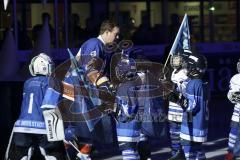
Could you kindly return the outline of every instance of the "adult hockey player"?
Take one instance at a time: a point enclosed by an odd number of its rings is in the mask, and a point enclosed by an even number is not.
[[[48,142],[46,134],[46,127],[43,115],[43,111],[49,109],[49,107],[43,105],[43,101],[45,97],[45,93],[49,86],[49,76],[52,72],[54,64],[51,58],[45,54],[42,53],[32,59],[29,68],[30,72],[33,77],[29,79],[24,83],[23,96],[20,115],[18,119],[15,123],[6,153],[5,158],[7,160],[30,160],[33,155],[34,151],[39,148],[42,155],[46,160],[58,160],[65,159],[64,151],[62,142]]]
[[[109,81],[110,64],[111,54],[106,52],[105,46],[115,41],[119,33],[119,28],[116,23],[110,20],[106,20],[101,23],[99,34],[98,38],[91,38],[82,44],[81,48],[76,56],[77,62],[78,60],[78,65],[83,66],[87,77],[91,84],[92,84],[97,88],[104,88],[108,91],[110,86]],[[100,129],[95,129],[92,133],[93,140],[100,141],[104,143],[112,143],[114,135],[113,136],[112,130],[113,124],[110,116],[104,116],[100,121],[96,127]],[[91,144],[86,144],[89,150],[84,154],[90,154],[91,150]],[[98,63],[98,59],[102,59],[102,63]],[[81,130],[80,127],[77,128]],[[75,133],[78,134],[80,133]]]
[[[85,42],[83,43],[76,56],[76,57],[80,64],[86,65],[91,57],[96,57],[100,58],[104,61],[105,65],[106,66],[102,66],[102,74],[109,74],[110,66],[111,52],[107,53],[106,50],[107,45],[112,43],[117,39],[119,32],[119,28],[117,24],[113,21],[109,20],[106,20],[102,22],[100,27],[99,36],[96,38],[91,38]],[[82,57],[90,57],[88,58],[80,58]]]
[[[186,92],[182,94],[185,98],[182,102],[182,106],[184,106],[182,123],[181,127],[180,138],[182,139],[181,143],[183,147],[185,158],[188,160],[199,159],[197,160],[206,159],[204,151],[202,149],[202,143],[207,141],[208,125],[208,120],[209,116],[208,109],[208,88],[207,84],[203,82],[203,77],[207,67],[207,62],[206,58],[202,55],[198,54],[191,54],[182,66],[187,69],[187,75],[190,79],[186,86]]]
[[[234,109],[231,120],[231,127],[229,135],[228,148],[228,153],[226,156],[226,160],[233,160],[235,156],[235,158],[240,156],[239,142],[236,141],[239,141],[240,126],[239,127],[240,113],[239,115],[240,109],[240,80],[239,82],[240,74],[240,61],[238,61],[237,65],[237,69],[238,73],[236,74],[231,78],[229,87],[229,91],[227,95],[228,99],[234,104]],[[237,156],[235,152],[239,152]]]
[[[172,55],[171,60],[170,58],[170,63],[171,67],[175,70],[172,71],[171,80],[174,84],[174,90],[169,96],[169,105],[168,116],[170,135],[171,142],[172,156],[169,160],[178,160],[185,159],[181,144],[180,133],[182,120],[183,110],[179,103],[180,99],[181,99],[182,93],[186,93],[186,84],[188,83],[189,79],[187,75],[187,71],[186,68],[182,68],[182,64],[185,58],[191,54],[190,51],[186,50],[185,51],[181,51],[183,52],[176,55]]]
[[[92,149],[92,145],[94,142],[103,143],[112,143],[113,139],[112,127],[115,127],[111,123],[109,116],[97,117],[83,121],[84,120],[79,121],[79,116],[76,114],[83,113],[88,114],[88,111],[93,111],[101,103],[101,98],[96,95],[92,98],[90,93],[93,89],[93,95],[98,91],[94,89],[106,90],[108,93],[110,86],[109,79],[105,75],[107,68],[106,66],[109,62],[108,56],[105,52],[105,46],[109,43],[113,42],[117,36],[119,29],[116,24],[106,19],[102,24],[100,28],[100,34],[98,38],[92,38],[85,42],[81,47],[76,57],[77,61],[75,65],[70,67],[62,83],[63,91],[50,91],[48,95],[49,95],[48,103],[51,105],[51,103],[58,104],[52,100],[60,102],[65,102],[66,107],[71,108],[71,111],[67,110],[66,112],[73,116],[65,115],[72,120],[65,120],[71,123],[64,123],[66,137],[65,135],[67,141],[75,141],[75,147],[80,151],[68,156],[76,158],[76,156],[82,160],[89,160]],[[71,150],[71,145],[66,142],[67,150]],[[71,58],[72,63],[75,59]],[[60,109],[64,109],[64,107],[60,107]],[[69,93],[68,87],[71,91]],[[100,112],[96,109],[97,113]],[[86,81],[87,85],[84,84]],[[90,115],[97,114],[95,113]],[[72,148],[74,151],[76,150]]]

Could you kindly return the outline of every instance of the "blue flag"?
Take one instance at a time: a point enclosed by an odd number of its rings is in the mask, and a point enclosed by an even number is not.
[[[188,17],[186,13],[185,15],[182,22],[175,39],[170,51],[170,55],[172,55],[176,54],[181,50],[191,50],[190,41],[190,32],[189,30]]]

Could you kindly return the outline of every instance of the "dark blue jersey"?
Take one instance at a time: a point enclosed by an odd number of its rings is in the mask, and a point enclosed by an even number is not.
[[[186,90],[186,97],[188,101],[188,105],[184,113],[183,114],[183,120],[181,128],[181,135],[180,133],[181,138],[187,140],[197,142],[204,142],[207,140],[208,126],[208,120],[209,116],[208,109],[207,103],[208,105],[208,89],[207,84],[203,83],[203,81],[199,79],[191,79],[187,85]]]
[[[42,113],[43,109],[41,108],[45,93],[48,87],[48,77],[44,76],[39,76],[31,78],[24,83],[23,98],[21,108],[21,112],[19,117],[15,124],[14,128],[14,132],[31,133],[40,134],[44,134],[46,133],[45,129],[45,125],[43,115]]]
[[[96,57],[101,59],[103,61],[102,64],[102,70],[103,74],[105,74],[109,75],[110,71],[110,65],[111,55],[110,53],[106,53],[104,47],[105,49],[105,45],[102,40],[98,37],[99,38],[92,38],[88,40],[84,43],[82,45],[79,51],[81,53],[81,57],[80,64],[81,65],[85,66],[91,59]]]
[[[117,91],[117,104],[121,112],[119,117],[119,121],[124,121],[117,124],[117,129],[118,141],[133,142],[139,142],[143,135],[153,137],[160,137],[164,136],[165,132],[165,117],[162,97],[152,97],[149,92],[150,90],[148,84],[143,83],[139,77],[135,81],[131,81],[125,82],[120,84]]]

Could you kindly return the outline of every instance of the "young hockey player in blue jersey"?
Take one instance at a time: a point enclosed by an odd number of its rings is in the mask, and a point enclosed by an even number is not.
[[[132,59],[126,58],[122,58],[118,63],[115,69],[116,75],[121,82],[117,88],[117,105],[120,111],[118,119],[119,121],[117,124],[117,133],[119,146],[122,153],[122,159],[127,160],[144,160],[151,159],[151,152],[149,143],[148,138],[153,135],[154,129],[148,126],[152,126],[152,122],[150,119],[152,110],[157,109],[153,107],[161,108],[160,107],[162,104],[162,99],[159,100],[158,98],[154,97],[154,101],[150,95],[148,85],[155,85],[150,82],[148,84],[147,80],[147,70],[145,73],[143,70],[139,71],[136,71],[136,62]]]
[[[181,65],[183,60],[186,56],[190,55],[189,51],[183,51],[183,53],[178,53],[182,56],[176,55],[172,55],[171,59],[170,60],[171,67],[174,69],[171,76],[171,81],[175,84],[174,91],[170,94],[169,99],[169,106],[168,115],[170,134],[171,141],[172,157],[168,160],[178,160],[185,159],[181,144],[180,133],[182,120],[183,110],[179,103],[179,101],[181,97],[181,93],[185,93],[186,87],[187,82],[188,83],[189,79],[187,75],[187,71],[184,67],[184,70]]]
[[[183,68],[187,68],[187,75],[190,79],[186,86],[186,91],[182,93],[185,99],[183,99],[181,106],[184,106],[184,109],[182,122],[180,136],[182,140],[181,143],[183,147],[184,152],[186,160],[192,160],[199,159],[197,160],[206,159],[205,154],[202,149],[202,143],[207,141],[208,125],[208,120],[209,116],[208,109],[208,87],[206,83],[204,83],[202,79],[206,70],[207,64],[207,60],[203,55],[197,54],[191,54],[188,58],[183,64]]]
[[[130,61],[129,59],[121,59],[118,63],[115,69],[117,78],[121,81],[121,82],[118,87],[117,92],[117,104],[120,111],[119,121],[117,125],[117,132],[119,145],[121,152],[122,150],[122,155],[123,159],[136,159],[136,160],[140,158],[139,155],[137,148],[137,144],[140,140],[140,133],[139,129],[141,124],[136,120],[134,120],[134,116],[135,116],[138,110],[138,105],[136,101],[136,96],[134,96],[134,92],[129,90],[131,88],[135,88],[133,87],[137,85],[136,77],[137,79],[136,70],[136,65],[134,61]]]
[[[32,59],[29,68],[30,72],[33,77],[29,79],[24,83],[23,96],[20,115],[14,126],[5,158],[7,160],[30,160],[33,155],[35,149],[39,149],[35,147],[39,147],[41,153],[45,160],[56,160],[65,159],[64,151],[62,142],[48,142],[46,134],[46,127],[43,115],[43,111],[51,108],[51,107],[43,105],[43,101],[45,97],[45,93],[49,86],[49,76],[52,72],[54,64],[50,57],[43,53],[42,53]]]
[[[226,156],[226,160],[232,160],[235,158],[240,156],[240,151],[239,146],[236,145],[240,143],[238,142],[240,137],[238,137],[239,135],[240,130],[239,126],[240,114],[240,76],[240,61],[238,61],[237,65],[237,69],[238,73],[233,76],[230,81],[229,90],[227,97],[234,105],[234,109],[231,120],[231,129],[229,134],[228,149],[228,153]],[[236,155],[236,150],[238,153],[238,155]]]

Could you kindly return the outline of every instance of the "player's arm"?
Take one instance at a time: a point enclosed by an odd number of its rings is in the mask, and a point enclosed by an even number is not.
[[[51,109],[56,108],[61,96],[62,86],[62,84],[58,81],[55,79],[49,78],[49,85],[48,83],[47,87],[42,103],[41,108],[45,110],[47,109]]]
[[[183,105],[186,109],[186,111],[191,113],[195,114],[200,111],[200,104],[202,100],[203,102],[203,85],[201,84],[197,84],[193,86],[195,87],[191,89],[190,93],[188,93],[187,97]]]

